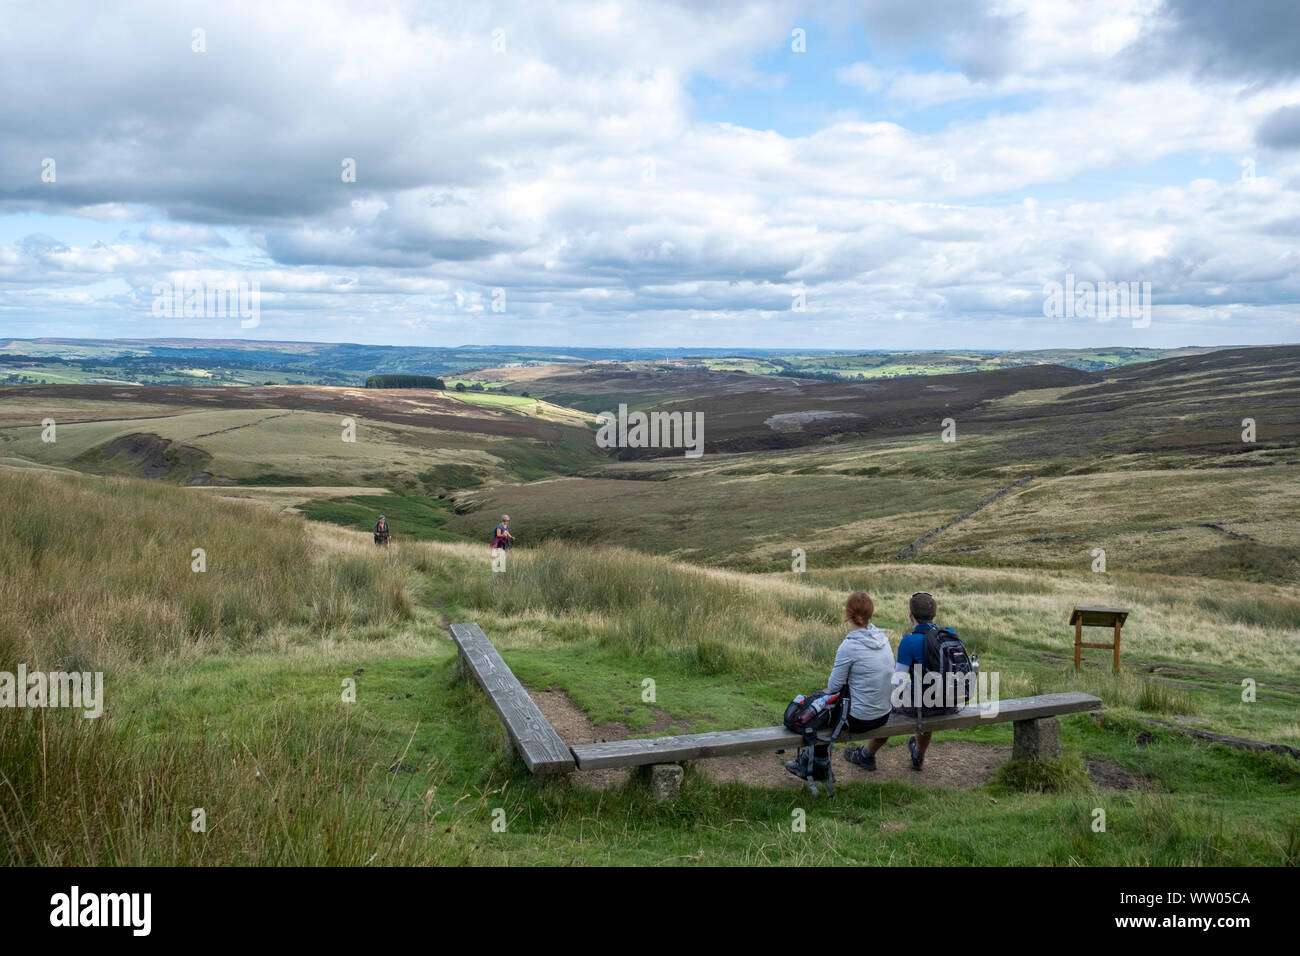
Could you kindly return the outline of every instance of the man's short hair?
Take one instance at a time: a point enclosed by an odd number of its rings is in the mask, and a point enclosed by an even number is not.
[[[913,618],[918,621],[932,621],[937,613],[937,603],[934,597],[928,592],[917,592],[911,596],[909,603],[909,609]]]

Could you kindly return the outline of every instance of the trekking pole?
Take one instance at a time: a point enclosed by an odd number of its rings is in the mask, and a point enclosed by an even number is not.
[[[920,746],[920,737],[923,732],[921,681],[924,673],[924,660],[916,666],[915,675],[916,679],[913,684],[913,700],[917,717],[916,745],[918,753]]]

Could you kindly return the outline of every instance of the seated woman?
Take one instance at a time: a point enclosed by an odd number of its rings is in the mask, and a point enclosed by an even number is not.
[[[874,602],[866,592],[854,592],[847,601],[845,611],[846,619],[857,625],[857,629],[849,633],[839,648],[828,686],[839,687],[848,679],[851,698],[850,714],[847,726],[849,731],[855,733],[865,732],[882,726],[891,716],[893,679],[895,660],[887,634],[869,621],[874,614]],[[875,755],[888,738],[874,738],[861,747],[847,748],[844,753],[845,759],[868,770],[876,770]]]
[[[874,610],[874,602],[866,592],[858,591],[850,595],[845,606],[845,619],[855,625],[838,648],[831,674],[825,687],[833,693],[848,683],[850,696],[850,707],[846,728],[853,733],[867,732],[881,726],[890,718],[892,707],[891,694],[895,660],[887,635],[884,631],[870,623]],[[846,760],[870,770],[875,770],[875,754],[884,743],[884,738],[871,740],[863,747],[848,748],[845,753]],[[814,745],[815,756],[825,756],[826,745]],[[797,774],[790,761],[786,767]]]

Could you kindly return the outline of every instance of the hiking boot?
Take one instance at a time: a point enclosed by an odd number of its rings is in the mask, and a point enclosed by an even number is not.
[[[913,770],[919,772],[923,770],[924,754],[918,751],[916,738],[914,736],[909,738],[908,745],[909,751],[911,755],[911,765]]]
[[[875,756],[866,752],[865,748],[859,747],[847,749],[844,753],[845,760],[868,771],[874,771],[877,769]]]
[[[804,774],[801,770],[798,761],[788,761],[784,763],[785,769],[800,779],[804,779]]]

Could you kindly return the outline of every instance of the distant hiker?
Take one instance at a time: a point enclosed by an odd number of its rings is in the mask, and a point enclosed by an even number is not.
[[[500,523],[495,527],[492,543],[492,549],[495,550],[499,548],[511,548],[514,538],[509,529],[509,525],[510,519],[508,515],[502,515]]]
[[[965,693],[958,684],[955,691],[948,681],[949,677],[973,679],[976,663],[967,653],[964,645],[951,628],[939,628],[934,622],[937,611],[937,601],[929,592],[916,592],[909,598],[909,618],[914,628],[900,640],[895,671],[899,674],[899,689],[895,692],[896,712],[921,719],[927,716],[954,712],[965,700]],[[932,738],[932,732],[914,734],[908,741],[912,769],[919,772],[923,769],[924,757]],[[938,676],[942,692],[931,707],[931,688],[924,685],[932,678],[926,675]],[[913,675],[919,675],[923,678],[919,686]]]
[[[894,658],[888,638],[883,630],[870,623],[874,610],[874,602],[866,592],[858,591],[850,595],[845,606],[845,619],[855,625],[839,646],[826,688],[833,693],[848,685],[850,704],[846,728],[852,733],[861,733],[881,727],[891,716],[891,684],[894,671]],[[864,747],[851,748],[845,752],[846,760],[870,770],[875,770],[875,754],[886,738],[871,739]],[[828,750],[825,746],[814,749],[814,757],[823,756]],[[789,762],[785,766],[793,773],[799,773]]]
[[[374,529],[374,540],[376,545],[381,546],[387,546],[390,538],[390,531],[384,515],[380,515]]]

